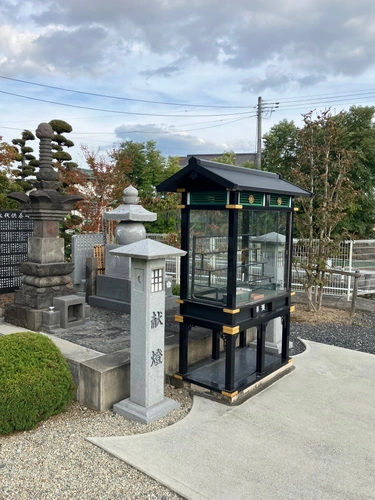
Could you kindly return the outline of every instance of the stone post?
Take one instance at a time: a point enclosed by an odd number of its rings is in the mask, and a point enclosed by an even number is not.
[[[179,406],[174,400],[164,397],[164,349],[165,327],[165,258],[174,255],[185,256],[186,252],[149,239],[140,241],[111,251],[114,255],[131,258],[131,347],[130,370],[130,397],[114,405],[113,410],[126,418],[139,421],[147,424],[166,415]]]

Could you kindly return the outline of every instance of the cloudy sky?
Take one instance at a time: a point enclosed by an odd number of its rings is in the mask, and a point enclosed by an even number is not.
[[[68,121],[74,128],[70,137],[77,145],[84,143],[92,149],[104,151],[125,140],[144,141],[154,139],[164,155],[183,155],[197,153],[220,153],[226,150],[250,152],[256,151],[256,117],[258,96],[262,96],[262,129],[265,133],[274,124],[285,118],[300,124],[301,113],[332,107],[333,113],[354,105],[375,105],[375,2],[371,0],[346,1],[342,0],[235,0],[231,2],[219,0],[66,0],[59,2],[40,0],[1,0],[0,12],[0,133],[6,141],[19,136],[24,128],[34,131],[39,123],[58,118]],[[80,148],[76,146],[73,153],[77,162],[82,164]]]

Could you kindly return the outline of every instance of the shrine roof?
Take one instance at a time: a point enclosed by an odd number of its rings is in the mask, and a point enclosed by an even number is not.
[[[258,192],[284,194],[296,197],[305,196],[311,196],[310,192],[294,184],[284,180],[279,174],[248,168],[219,163],[193,157],[189,159],[188,165],[157,186],[157,191],[168,192],[175,192],[179,190],[184,189],[189,192],[200,191],[228,190],[241,191],[253,191]]]

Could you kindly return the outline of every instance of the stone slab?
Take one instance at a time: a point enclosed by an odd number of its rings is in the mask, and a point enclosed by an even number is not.
[[[18,326],[34,331],[41,331],[43,322],[42,310],[34,309],[30,308],[30,307],[12,303],[10,303],[5,305],[4,316],[5,321],[10,324]]]
[[[98,275],[96,282],[96,296],[103,297],[118,300],[126,302],[130,302],[131,298],[131,284],[130,279],[110,277],[105,275]]]
[[[93,253],[94,245],[104,243],[104,238],[102,233],[95,233],[93,234],[78,234],[72,236],[72,261],[74,266],[73,277],[73,283],[76,285],[80,285],[83,280],[85,280],[86,273],[85,269],[86,265],[86,257],[93,257]]]
[[[128,350],[124,351],[118,351],[112,354],[104,355],[85,361],[80,364],[80,376],[78,388],[78,398],[81,403],[90,408],[101,411],[111,408],[113,404],[129,396],[130,390],[130,356]]]
[[[130,279],[130,275],[131,263],[129,258],[117,256],[112,254],[111,251],[117,248],[121,247],[121,245],[115,244],[106,244],[105,247],[105,276],[108,277],[121,278]]]
[[[90,306],[102,308],[125,313],[130,314],[130,302],[125,302],[118,300],[102,297],[96,295],[94,296],[90,296],[88,299]]]

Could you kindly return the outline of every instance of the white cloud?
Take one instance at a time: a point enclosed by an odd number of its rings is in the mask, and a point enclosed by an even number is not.
[[[355,4],[338,0],[288,0],[281,2],[266,0],[237,0],[231,3],[220,0],[91,0],[87,2],[68,0],[61,2],[34,0],[2,0],[0,7],[2,25],[0,31],[0,75],[43,83],[47,85],[141,100],[235,106],[247,106],[248,119],[227,124],[217,127],[218,116],[197,118],[198,114],[214,115],[240,112],[246,109],[235,109],[174,107],[69,93],[0,79],[0,92],[8,92],[0,104],[2,113],[0,127],[11,124],[23,129],[34,119],[35,124],[59,117],[72,123],[74,130],[87,134],[106,131],[107,137],[92,139],[92,144],[106,146],[125,137],[137,140],[155,139],[166,154],[181,154],[196,152],[196,148],[214,149],[219,152],[225,149],[254,148],[255,120],[254,115],[257,95],[278,100],[286,96],[295,97],[310,92],[316,95],[367,88],[373,85],[375,69],[375,3],[371,0],[358,0]],[[101,112],[76,109],[9,96],[9,92],[34,98],[109,110],[167,115],[146,117],[127,115],[124,129],[119,124],[124,120],[121,115],[102,113],[102,118],[90,119]],[[138,135],[129,133],[133,126],[144,127]],[[310,109],[307,101],[306,108],[296,111],[298,115]],[[149,121],[156,127],[146,134]],[[282,120],[281,109],[273,116]],[[264,128],[271,125],[271,121],[264,124]]]

